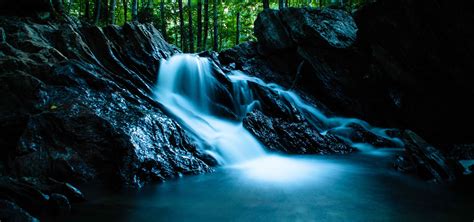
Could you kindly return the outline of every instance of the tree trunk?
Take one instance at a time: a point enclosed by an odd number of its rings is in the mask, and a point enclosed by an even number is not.
[[[110,15],[110,19],[109,23],[112,24],[116,23],[115,22],[115,14],[116,4],[116,0],[111,0],[110,3],[110,9],[109,11]]]
[[[213,37],[213,50],[217,52],[218,50],[218,15],[217,8],[218,0],[214,0],[213,9],[213,22],[214,28]]]
[[[323,0],[319,0],[319,7],[322,8],[323,8]]]
[[[128,5],[128,1],[126,0],[122,0],[123,5],[124,21],[125,22],[127,22],[127,17]]]
[[[105,17],[105,22],[108,23],[110,19],[109,8],[109,0],[102,0],[101,5],[102,14],[101,16],[103,20]]]
[[[203,50],[202,47],[202,0],[198,0],[197,9],[197,49],[198,51],[202,51]]]
[[[240,12],[237,12],[236,25],[236,44],[237,46],[240,42]]]
[[[279,0],[279,9],[281,9],[285,7],[284,4],[284,0]]]
[[[68,5],[68,10],[67,14],[70,14],[71,10],[72,6],[73,8],[74,2],[73,0],[69,0]]]
[[[132,3],[132,21],[137,21],[138,17],[137,18],[138,12],[138,0],[133,0]]]
[[[161,32],[165,40],[169,39],[167,37],[167,36],[165,14],[165,6],[164,1],[166,0],[161,0],[160,4],[160,8],[161,24]]]
[[[94,18],[95,16],[94,23],[97,24],[98,24],[100,18],[101,6],[101,0],[96,0],[95,5],[95,11]]]
[[[263,8],[265,9],[269,9],[270,8],[269,4],[269,0],[263,0]]]
[[[189,46],[189,52],[194,53],[194,37],[193,32],[192,15],[192,1],[190,0],[188,0],[188,5],[189,9],[188,14],[188,22]]]
[[[183,5],[182,0],[178,0],[179,13],[180,23],[180,38],[181,48],[185,53],[187,50],[187,45],[185,39],[184,26],[184,22]]]
[[[86,21],[89,21],[90,19],[90,2],[91,1],[87,0],[85,2],[85,16],[84,14]]]
[[[203,45],[203,49],[206,50],[207,46],[207,42],[209,30],[209,0],[204,0],[204,28]]]

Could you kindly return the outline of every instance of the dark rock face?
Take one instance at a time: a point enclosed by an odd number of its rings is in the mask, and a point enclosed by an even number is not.
[[[321,10],[305,8],[285,8],[279,11],[273,10],[267,10],[259,15],[255,23],[255,34],[259,42],[265,47],[270,50],[281,50],[291,48],[295,46],[311,45],[320,48],[346,48],[350,46],[355,42],[356,38],[357,27],[354,21],[350,15],[344,11],[338,10],[325,9]]]
[[[368,5],[355,14],[355,18],[359,28],[359,40],[356,47],[365,53],[366,60],[363,71],[367,74],[369,79],[378,79],[379,84],[390,90],[372,89],[372,93],[384,94],[388,96],[392,95],[397,108],[393,114],[399,116],[404,125],[414,130],[424,137],[437,143],[472,143],[474,139],[468,129],[474,122],[473,112],[474,108],[467,102],[474,94],[472,84],[474,80],[471,74],[474,70],[474,65],[470,58],[474,49],[472,26],[474,22],[474,1],[461,1],[458,5],[446,0],[438,1],[434,4],[427,0],[416,1],[412,0],[397,1],[391,0],[384,0]]]
[[[123,27],[111,26],[101,28],[85,25],[72,20],[45,24],[39,24],[28,18],[0,17],[3,39],[0,45],[0,91],[2,95],[0,102],[0,134],[1,169],[2,174],[18,176],[49,177],[62,181],[77,182],[95,180],[135,186],[140,186],[149,181],[159,181],[182,174],[194,174],[211,170],[204,161],[205,157],[199,153],[193,140],[185,134],[178,124],[164,114],[150,95],[156,76],[160,60],[178,52],[176,48],[166,43],[159,32],[150,25],[127,24]]]

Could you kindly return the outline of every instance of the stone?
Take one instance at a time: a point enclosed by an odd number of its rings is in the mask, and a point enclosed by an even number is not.
[[[405,172],[415,174],[423,179],[437,183],[451,182],[455,180],[458,172],[455,171],[449,160],[445,158],[441,152],[412,131],[406,129],[402,134],[402,138],[401,138],[405,145],[405,152],[403,156],[398,158],[395,164],[396,168]]]
[[[159,32],[150,24],[128,23],[122,27],[112,26],[100,28],[68,18],[66,22],[54,22],[43,24],[26,17],[13,18],[5,16],[0,18],[0,24],[6,36],[6,43],[0,44],[0,51],[6,55],[0,58],[0,91],[3,95],[0,99],[0,134],[0,150],[2,161],[7,166],[4,173],[18,177],[48,177],[54,180],[75,183],[94,181],[116,185],[138,187],[153,181],[161,181],[181,175],[208,172],[212,170],[206,162],[213,162],[199,151],[195,141],[173,120],[164,113],[152,94],[160,61],[180,51],[164,41]],[[83,199],[82,195],[72,189],[66,184],[61,184],[54,191],[66,196],[72,201]]]
[[[32,216],[30,214],[14,203],[10,201],[6,200],[0,199],[0,220],[4,221],[21,222],[38,222],[39,220]]]

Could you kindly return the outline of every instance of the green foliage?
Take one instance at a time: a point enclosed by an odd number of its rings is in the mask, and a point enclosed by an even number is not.
[[[239,42],[243,42],[255,40],[253,33],[253,24],[259,12],[263,11],[263,5],[261,0],[218,0],[217,11],[218,9],[218,41],[219,51],[234,46],[236,42],[237,20],[237,13],[240,13],[240,35]],[[110,13],[113,0],[101,0],[100,15],[98,25],[106,25],[113,22],[114,24],[121,25],[132,20],[132,4],[133,0],[115,0],[116,4],[114,12],[114,21],[111,21],[111,17]],[[180,28],[178,0],[164,0],[164,7],[167,41],[182,48],[189,48],[180,45]],[[324,7],[336,7],[351,11],[370,0],[284,0],[288,7],[311,7],[315,8]],[[95,4],[97,0],[63,0],[66,13],[94,23],[96,13]],[[141,22],[153,22],[158,29],[162,29],[161,12],[160,4],[162,0],[138,0],[138,15],[136,19]],[[209,0],[209,26],[206,45],[197,51],[212,50],[213,34],[213,0]],[[198,0],[192,0],[191,9],[193,20],[194,48],[197,48],[197,14]],[[191,8],[187,4],[187,0],[183,0],[183,11],[184,15],[185,33],[184,40],[188,45],[188,17]],[[274,9],[278,9],[278,0],[270,0],[270,8]],[[202,8],[202,22],[204,28],[204,0],[201,0],[203,5]],[[86,13],[86,3],[89,2],[89,13]]]

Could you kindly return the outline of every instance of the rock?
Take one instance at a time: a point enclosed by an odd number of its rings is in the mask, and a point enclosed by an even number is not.
[[[19,222],[35,222],[40,221],[33,217],[27,212],[14,203],[10,201],[0,199],[0,220],[4,221]]]
[[[375,147],[393,148],[404,147],[403,143],[397,139],[398,136],[380,135],[382,132],[378,135],[369,129],[370,126],[366,126],[362,125],[363,122],[359,123],[350,123],[344,127],[335,129],[332,129],[327,132],[328,134],[332,134],[336,136],[339,135],[344,135],[353,143],[360,143],[369,144]],[[384,129],[379,129],[380,132]]]
[[[49,196],[36,187],[23,183],[15,179],[8,177],[0,177],[0,199],[8,200],[17,204],[22,208],[35,215],[39,215],[46,210]]]
[[[24,177],[17,179],[9,177],[0,177],[0,199],[3,199],[11,201],[17,204],[29,212],[36,216],[47,215],[64,215],[70,212],[71,202],[78,202],[86,200],[78,189],[67,183],[60,182],[50,178],[49,179],[34,177]]]
[[[325,9],[321,10],[308,8],[285,8],[281,10],[265,10],[259,14],[254,26],[254,32],[260,44],[271,50],[278,50],[289,49],[296,45],[311,45],[320,48],[349,48],[356,40],[357,27],[352,17],[347,13],[341,10]]]
[[[85,198],[81,191],[72,185],[71,184],[58,181],[51,178],[45,179],[34,177],[23,177],[18,180],[21,182],[29,185],[35,187],[43,192],[48,194],[55,193],[61,194],[65,196],[73,202],[80,202],[85,200]]]
[[[161,181],[184,174],[194,174],[211,171],[207,162],[213,162],[199,151],[196,144],[177,123],[162,112],[161,107],[151,96],[160,60],[179,52],[175,47],[165,42],[159,32],[150,24],[127,23],[123,27],[111,26],[100,28],[88,25],[69,18],[62,22],[39,23],[29,18],[0,17],[0,24],[6,36],[6,42],[0,44],[0,52],[6,56],[0,57],[0,91],[3,95],[0,99],[0,135],[1,162],[6,166],[5,174],[17,177],[48,177],[56,180],[76,183],[94,181],[116,185],[139,186],[151,181]],[[65,195],[72,201],[83,199],[82,195],[65,184],[57,184],[59,188],[49,191]]]
[[[69,214],[71,210],[71,206],[67,197],[63,195],[55,193],[53,193],[52,195],[51,193],[48,203],[49,209],[52,213],[54,215],[65,215]]]
[[[294,154],[332,154],[337,153],[342,154],[346,154],[354,151],[354,149],[342,140],[332,135],[322,135],[312,126],[307,122],[303,120],[297,121],[291,121],[284,118],[280,118],[272,116],[267,116],[258,110],[253,110],[244,120],[244,126],[253,134],[269,149],[273,151]]]
[[[6,35],[4,29],[0,27],[0,44],[5,42],[6,40]]]
[[[438,183],[455,181],[457,173],[440,151],[428,143],[416,134],[409,130],[405,130],[403,133],[401,138],[405,145],[405,151],[404,156],[400,157],[396,160],[395,167],[399,170],[417,175],[426,180]]]
[[[268,48],[273,49],[280,50],[289,48],[293,46],[293,43],[289,34],[283,22],[280,18],[279,11],[275,10],[266,10],[259,14],[254,24],[254,31],[255,35],[259,41]]]

